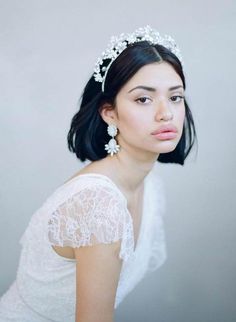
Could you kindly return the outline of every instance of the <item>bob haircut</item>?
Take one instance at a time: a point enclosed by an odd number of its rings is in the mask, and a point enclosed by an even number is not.
[[[69,150],[76,154],[77,158],[83,161],[87,160],[94,161],[107,157],[107,153],[103,146],[110,140],[107,130],[107,125],[100,115],[100,111],[104,103],[110,103],[114,108],[116,101],[116,96],[125,83],[142,67],[150,63],[165,61],[171,65],[182,80],[184,89],[186,89],[185,78],[180,60],[169,50],[165,47],[161,45],[151,45],[146,41],[142,41],[128,46],[112,63],[106,76],[104,92],[102,92],[101,82],[95,81],[93,74],[85,87],[81,100],[79,111],[73,116],[69,132],[67,136],[68,146]],[[176,147],[172,152],[159,154],[157,161],[164,163],[175,163],[183,165],[185,160],[191,149],[196,139],[196,131],[191,111],[185,99],[184,98],[185,110],[185,117],[182,135]],[[105,60],[104,64],[108,63]]]

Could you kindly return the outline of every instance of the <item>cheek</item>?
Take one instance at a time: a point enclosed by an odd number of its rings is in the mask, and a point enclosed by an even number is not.
[[[185,117],[185,109],[184,109],[181,114],[181,119],[183,124]]]
[[[180,137],[182,135],[184,126],[185,115],[186,111],[185,113],[185,107],[180,111],[179,112],[177,118],[177,124],[176,124],[179,129],[179,131]]]
[[[133,112],[133,113],[129,111],[130,112],[122,112],[124,113],[120,114],[119,121],[120,125],[120,129],[122,129],[126,131],[138,131],[145,128],[145,120],[142,114],[141,113]]]
[[[177,115],[177,117],[179,121],[179,122],[181,125],[184,121],[185,117],[185,106],[183,106],[179,111]]]

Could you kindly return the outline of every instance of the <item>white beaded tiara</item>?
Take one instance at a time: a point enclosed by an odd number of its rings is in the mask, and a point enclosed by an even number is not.
[[[180,50],[175,41],[171,36],[167,35],[161,36],[157,31],[148,26],[145,27],[136,29],[133,33],[129,33],[125,34],[123,33],[118,36],[112,36],[106,50],[102,54],[97,60],[95,66],[93,75],[96,81],[102,83],[102,92],[104,92],[104,86],[107,73],[111,65],[116,58],[131,44],[143,41],[147,41],[151,44],[158,44],[164,46],[177,56],[183,66],[183,60],[181,55]],[[103,66],[105,60],[110,60],[107,66]]]

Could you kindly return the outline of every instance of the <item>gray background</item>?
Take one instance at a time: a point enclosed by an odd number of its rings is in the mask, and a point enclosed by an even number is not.
[[[235,174],[234,170],[236,150],[235,137],[235,37],[236,1],[112,1],[38,1],[22,0],[18,1],[0,1],[0,177],[1,181],[0,188],[0,254],[1,262],[0,295],[6,290],[15,277],[20,251],[19,239],[27,225],[32,214],[53,191],[57,187],[71,176],[81,166],[73,155],[66,148],[66,137],[70,121],[77,108],[77,101],[98,57],[105,48],[111,35],[123,32],[131,32],[138,27],[149,24],[161,32],[172,35],[181,47],[185,63],[187,86],[186,94],[195,119],[198,134],[199,148],[197,158],[193,152],[184,167],[173,165],[160,165],[160,172],[165,184],[167,196],[167,210],[165,219],[168,259],[160,269],[146,277],[128,296],[115,313],[116,321],[177,322],[227,322],[236,321],[236,299],[235,218]]]

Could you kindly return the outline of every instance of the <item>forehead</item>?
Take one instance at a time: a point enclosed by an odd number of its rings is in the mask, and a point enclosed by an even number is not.
[[[166,62],[158,62],[156,63],[152,63],[144,66],[140,68],[134,76],[124,85],[123,90],[128,90],[132,88],[133,87],[140,85],[144,85],[157,88],[161,88],[165,89],[166,87],[170,88],[168,87],[179,85],[183,85],[181,78],[170,64]]]

